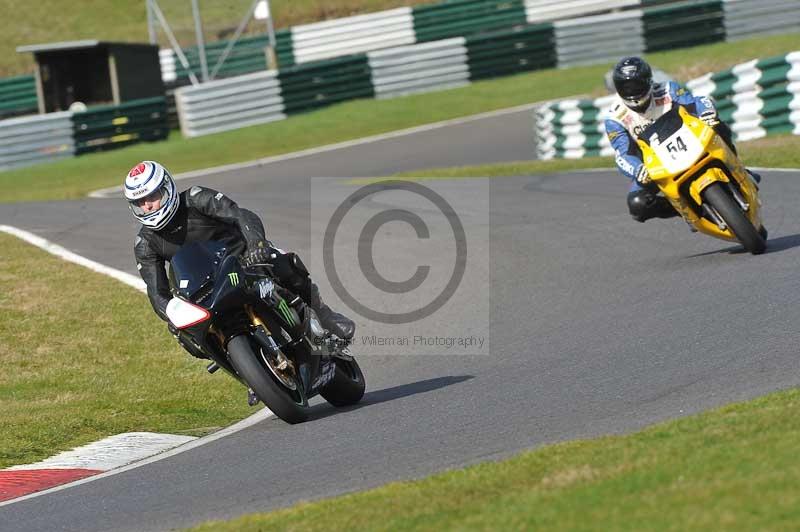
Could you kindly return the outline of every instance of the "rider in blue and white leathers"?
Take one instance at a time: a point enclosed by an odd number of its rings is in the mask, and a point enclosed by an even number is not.
[[[629,211],[635,220],[642,222],[654,217],[667,218],[679,215],[664,197],[658,195],[658,188],[650,179],[643,162],[641,152],[635,140],[638,134],[677,104],[684,106],[688,112],[702,120],[716,131],[735,152],[730,127],[719,121],[713,101],[708,97],[696,97],[673,81],[653,83],[651,67],[643,60],[637,57],[625,57],[613,69],[613,81],[618,94],[605,121],[606,133],[615,152],[615,161],[620,171],[631,180],[628,196]],[[761,177],[753,173],[754,179],[759,181]]]

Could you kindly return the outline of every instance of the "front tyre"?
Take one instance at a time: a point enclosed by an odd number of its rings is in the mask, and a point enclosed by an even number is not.
[[[306,421],[308,417],[308,404],[304,394],[299,390],[292,392],[277,382],[268,369],[262,366],[257,355],[252,348],[248,335],[242,334],[231,339],[228,344],[228,352],[231,363],[237,373],[250,387],[261,401],[280,418],[290,424],[294,424]]]
[[[340,358],[335,358],[336,365],[334,378],[320,390],[320,394],[332,405],[336,407],[342,407],[351,405],[360,401],[364,394],[365,390],[365,379],[360,367],[355,359],[347,360]]]
[[[753,225],[725,187],[720,183],[714,183],[705,189],[704,198],[719,214],[747,251],[755,255],[763,253],[766,248],[766,241]]]

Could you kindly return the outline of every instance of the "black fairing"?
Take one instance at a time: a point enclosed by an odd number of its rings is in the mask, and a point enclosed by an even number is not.
[[[204,242],[196,242],[185,245],[174,255],[170,262],[170,281],[175,295],[194,301],[194,297],[209,281],[213,281],[217,267],[227,251],[226,247],[222,243],[215,241],[208,241]]]
[[[221,313],[232,308],[239,308],[251,298],[244,289],[248,282],[248,275],[244,272],[236,256],[227,256],[223,260],[216,273],[212,278],[214,285],[213,291],[208,308],[215,314]]]

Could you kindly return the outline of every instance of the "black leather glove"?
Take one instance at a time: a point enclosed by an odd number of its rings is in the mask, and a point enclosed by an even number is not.
[[[273,274],[281,285],[294,291],[299,293],[303,298],[309,283],[309,274],[307,269],[297,254],[292,252],[284,253],[278,252],[275,258],[271,260]]]
[[[720,123],[718,117],[717,110],[706,110],[700,114],[698,118],[704,122],[708,126],[713,128]]]
[[[255,264],[263,264],[271,262],[271,255],[275,253],[271,242],[265,240],[261,240],[249,246],[242,256],[242,263],[246,268]]]

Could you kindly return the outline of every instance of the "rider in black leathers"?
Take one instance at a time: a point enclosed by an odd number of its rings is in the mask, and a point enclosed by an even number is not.
[[[135,217],[143,224],[133,246],[138,269],[147,286],[148,297],[156,313],[169,324],[165,308],[172,297],[165,265],[182,245],[192,242],[214,240],[222,241],[235,254],[241,253],[245,265],[263,263],[275,264],[274,271],[279,283],[294,290],[316,311],[324,327],[344,340],[353,338],[355,326],[351,320],[331,310],[321,299],[318,288],[311,280],[304,265],[294,253],[286,253],[276,248],[266,239],[263,224],[256,214],[240,207],[232,200],[223,194],[208,188],[197,186],[177,194],[173,180],[164,167],[152,161],[145,161],[133,168],[126,179],[125,192]],[[148,212],[140,207],[153,197],[160,201],[157,209]],[[190,345],[182,341],[181,345],[194,356],[205,357]],[[180,341],[180,337],[170,323],[170,329]]]

